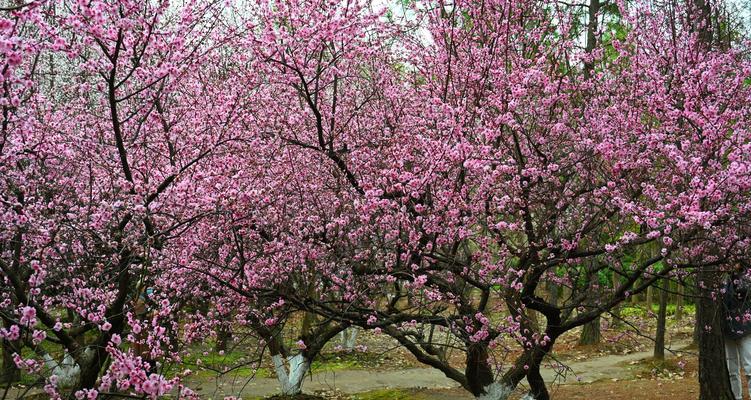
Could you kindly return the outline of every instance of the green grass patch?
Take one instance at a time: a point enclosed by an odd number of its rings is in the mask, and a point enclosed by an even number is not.
[[[359,352],[354,351],[350,352],[342,352],[322,353],[313,361],[312,366],[313,372],[320,371],[336,371],[348,369],[367,369],[376,367],[382,363],[382,356],[378,354],[366,352]]]
[[[647,317],[647,310],[645,305],[626,305],[621,308],[620,313],[621,317]],[[683,310],[684,316],[689,315],[695,315],[695,305],[691,304],[685,304]],[[674,316],[677,308],[675,304],[667,304],[666,314],[669,316]],[[659,304],[652,304],[652,313],[657,314],[659,310]]]
[[[327,371],[337,371],[351,369],[360,369],[363,367],[353,360],[327,361],[319,361],[317,360],[313,362],[311,367],[314,372]]]
[[[237,350],[231,350],[225,351],[222,355],[218,352],[212,351],[204,353],[198,349],[194,349],[190,353],[182,358],[182,366],[189,368],[193,371],[193,376],[198,378],[211,379],[223,373],[236,377],[245,378],[255,377],[260,378],[270,377],[274,375],[266,368],[260,367],[256,368],[250,365],[250,361],[245,352]],[[181,372],[176,369],[175,373]]]

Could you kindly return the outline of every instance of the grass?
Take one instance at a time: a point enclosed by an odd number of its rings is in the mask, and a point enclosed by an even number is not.
[[[620,312],[622,317],[646,317],[647,313],[646,306],[642,305],[626,305],[621,308]],[[695,305],[691,304],[685,304],[683,310],[684,315],[691,315],[695,314]],[[673,316],[676,312],[676,308],[677,308],[675,304],[668,304],[667,307],[666,312],[668,316]],[[653,313],[658,313],[659,309],[659,304],[652,304],[651,308]]]
[[[330,371],[328,372],[350,369],[361,369],[364,367],[355,360],[315,360],[312,364],[311,369],[318,372],[323,371]]]
[[[312,371],[337,371],[347,369],[365,369],[372,368],[380,362],[380,355],[366,352],[353,352],[345,352],[323,353],[318,356],[313,362],[312,367]]]
[[[246,359],[247,353],[239,350],[229,350],[221,354],[214,351],[210,351],[205,354],[199,350],[194,348],[189,354],[183,357],[182,364],[189,367],[194,370],[193,375],[194,377],[210,379],[215,377],[224,371],[234,377],[247,378],[253,377],[262,378],[273,376],[271,372],[266,368],[247,365],[250,361]]]

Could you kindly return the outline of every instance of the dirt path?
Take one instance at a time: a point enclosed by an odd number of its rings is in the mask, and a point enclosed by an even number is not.
[[[565,377],[557,376],[554,370],[548,369],[541,372],[547,382],[552,382],[557,378],[556,382],[561,383],[578,383],[576,382],[588,383],[604,379],[616,379],[621,380],[634,378],[635,367],[629,365],[627,363],[653,357],[653,351],[644,351],[623,355],[611,355],[566,363],[570,370]],[[680,351],[688,346],[690,342],[676,342],[666,348],[666,357],[672,357],[671,351]]]
[[[346,393],[351,394],[386,388],[432,388],[436,389],[458,387],[457,383],[446,377],[436,369],[428,368],[412,368],[403,370],[385,371],[349,370],[335,371],[318,371],[306,379],[303,387],[306,392],[325,390],[336,388]],[[592,382],[603,379],[612,379],[623,380],[633,378],[634,370],[628,363],[650,357],[653,353],[644,351],[625,355],[612,355],[584,360],[567,362],[568,370],[564,376],[549,368],[543,369],[542,374],[546,381],[562,383]],[[267,396],[278,393],[278,384],[275,378],[259,378],[255,379],[224,377],[225,378],[187,384],[197,390],[203,398],[221,399],[225,396]],[[681,349],[688,345],[688,342],[672,344],[671,350]]]

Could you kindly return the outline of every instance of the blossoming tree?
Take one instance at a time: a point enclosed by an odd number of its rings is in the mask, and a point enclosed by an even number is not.
[[[336,211],[343,216],[354,209],[362,226],[348,235],[347,246],[332,246],[343,269],[330,269],[330,282],[315,282],[337,298],[284,292],[287,301],[330,318],[387,332],[426,364],[436,367],[480,398],[505,398],[526,377],[534,399],[549,397],[539,370],[558,336],[597,318],[631,295],[674,272],[726,265],[747,250],[748,240],[731,221],[748,214],[748,160],[741,150],[749,143],[742,122],[748,99],[744,59],[730,51],[704,51],[692,24],[676,22],[663,8],[640,6],[618,8],[619,32],[589,32],[601,39],[582,49],[571,8],[542,2],[415,3],[411,21],[391,31],[374,22],[345,41],[346,29],[311,29],[307,3],[292,3],[284,13],[287,23],[262,37],[260,59],[273,66],[263,74],[274,78],[272,103],[258,109],[263,117],[284,121],[266,133],[304,153],[317,154],[350,189],[339,196],[353,208]],[[434,338],[436,329],[445,333],[447,347],[461,342],[467,357],[464,371],[453,367]],[[570,296],[559,303],[543,299],[540,286],[547,282],[570,287]],[[521,354],[505,364],[509,340],[521,347]],[[393,283],[402,288],[390,302],[379,302]],[[399,38],[399,46],[387,47],[382,35]],[[599,280],[616,275],[615,286],[605,287]],[[399,305],[400,297],[409,299],[407,309]],[[713,71],[687,76],[683,71]],[[706,246],[719,240],[711,255]],[[702,134],[711,127],[714,137]]]
[[[226,90],[222,66],[204,64],[206,57],[221,58],[218,51],[233,31],[223,21],[219,4],[189,4],[175,9],[166,2],[91,2],[65,4],[33,2],[8,12],[12,19],[3,19],[6,74],[1,152],[3,229],[0,233],[0,276],[4,283],[2,292],[3,338],[20,342],[40,355],[23,359],[17,352],[16,364],[32,373],[47,371],[49,396],[58,396],[58,388],[71,387],[80,395],[95,397],[98,391],[133,389],[150,397],[165,393],[175,383],[151,372],[140,355],[124,347],[124,343],[149,340],[157,349],[166,329],[153,321],[143,321],[133,308],[149,283],[156,279],[167,241],[184,233],[194,222],[210,211],[204,207],[214,194],[206,190],[199,171],[210,168],[220,150],[231,146],[238,99]],[[42,342],[62,349],[59,354],[46,354]],[[169,315],[168,304],[162,304],[161,316]],[[102,370],[110,357],[114,359],[107,371]]]

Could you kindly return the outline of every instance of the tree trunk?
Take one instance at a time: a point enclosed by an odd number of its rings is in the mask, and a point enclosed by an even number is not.
[[[21,376],[20,371],[17,367],[13,359],[13,353],[17,352],[20,353],[19,342],[11,342],[7,340],[2,340],[2,368],[0,371],[0,383],[11,383],[19,381]]]
[[[731,390],[725,358],[724,340],[722,329],[724,314],[722,303],[712,298],[712,291],[718,292],[722,282],[722,278],[720,274],[702,267],[698,272],[697,283],[697,289],[699,296],[697,303],[697,326],[701,329],[698,342],[699,352],[699,364],[700,400],[734,400]]]
[[[614,328],[621,326],[621,318],[620,314],[621,306],[619,303],[618,305],[614,306],[611,311],[612,319],[611,327]],[[613,291],[617,291],[620,286],[620,282],[619,275],[613,271],[612,277],[612,281]]]
[[[600,343],[601,339],[600,322],[601,317],[599,316],[593,320],[585,324],[584,324],[580,338],[579,345],[592,345]]]
[[[589,0],[588,12],[587,33],[586,45],[585,49],[586,53],[591,54],[597,46],[598,20],[598,16],[601,4],[599,0]],[[590,59],[584,63],[583,74],[585,79],[590,79],[594,68],[594,64]]]
[[[527,375],[527,379],[530,386],[530,392],[522,399],[537,400],[549,400],[550,397],[543,378],[540,372],[540,363],[533,362],[529,367],[529,370]]]
[[[548,302],[554,306],[558,307],[558,302],[560,294],[560,286],[553,282],[547,282],[546,287],[548,298]]]
[[[311,330],[314,322],[315,317],[313,313],[308,312],[304,312],[302,321],[301,326],[301,331],[299,336],[307,336]]]
[[[488,352],[485,344],[479,343],[468,346],[467,350],[465,374],[469,388],[472,394],[481,399],[490,394],[493,390],[488,389],[494,384],[494,374],[488,362]]]
[[[102,367],[106,361],[108,355],[103,349],[99,350],[95,348],[90,357],[86,357],[87,361],[81,367],[79,380],[77,389],[90,388],[94,387],[101,371]]]
[[[282,390],[282,394],[288,396],[293,396],[301,394],[302,385],[304,378],[310,367],[310,361],[301,353],[287,358],[288,368],[285,364],[284,358],[279,354],[274,354],[272,358],[275,367],[275,371]]]
[[[553,346],[557,336],[549,331],[547,332],[551,339],[545,346],[540,347],[536,346],[526,351],[523,355],[516,359],[512,368],[505,373],[500,381],[491,386],[486,397],[480,397],[480,399],[495,400],[503,400],[508,399],[521,380],[526,377],[530,387],[530,391],[521,400],[550,400],[549,392],[547,390],[545,382],[540,373],[540,366],[545,356]]]
[[[226,351],[230,340],[232,336],[232,333],[230,329],[226,324],[222,323],[217,328],[216,336],[217,336],[216,342],[214,350],[215,352]]]
[[[676,310],[674,316],[676,320],[682,320],[684,316],[684,285],[680,282],[676,282]]]
[[[668,290],[670,286],[670,281],[667,279],[663,279],[663,287],[660,292],[659,305],[654,351],[654,358],[658,360],[664,360],[665,356],[665,342],[666,320],[668,297]]]
[[[357,327],[350,327],[340,332],[340,335],[342,344],[342,348],[347,351],[351,351],[354,350],[356,344],[356,340],[359,330]]]
[[[699,315],[700,311],[699,306],[699,302],[695,300],[695,320],[694,327],[692,335],[692,344],[696,345],[698,346],[700,338],[701,332],[702,331],[699,327],[698,320],[699,322]]]
[[[570,287],[566,285],[561,285],[559,288],[559,296],[560,294],[558,305],[560,305],[558,306],[565,305],[570,298],[572,294],[572,291]]]
[[[646,307],[648,317],[653,311],[652,307],[653,303],[653,286],[649,286],[646,291],[645,307]]]

